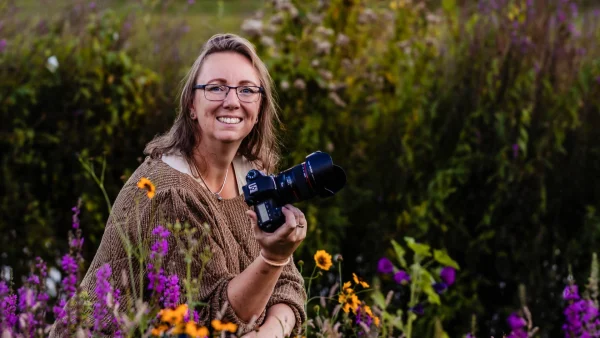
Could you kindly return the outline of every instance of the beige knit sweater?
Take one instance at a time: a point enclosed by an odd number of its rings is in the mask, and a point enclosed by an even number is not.
[[[200,284],[197,300],[208,304],[199,309],[201,324],[208,325],[224,309],[223,320],[238,324],[240,334],[247,333],[264,322],[265,310],[253,326],[239,319],[228,302],[227,289],[229,281],[247,268],[259,255],[260,247],[254,236],[250,221],[245,212],[248,208],[242,194],[232,199],[219,201],[215,196],[191,176],[173,168],[161,160],[147,158],[130,177],[116,199],[98,250],[80,286],[95,300],[96,272],[104,263],[110,263],[113,273],[114,285],[122,290],[123,303],[128,299],[133,299],[129,289],[122,286],[122,275],[129,275],[129,259],[120,234],[126,233],[133,246],[141,245],[148,250],[157,238],[150,233],[158,225],[172,224],[178,220],[182,223],[187,222],[199,231],[195,239],[200,241],[201,248],[208,247],[212,253],[212,257],[205,267]],[[303,279],[292,260],[284,269],[266,308],[282,302],[290,306],[295,314],[296,320],[295,333],[305,320],[304,304],[306,297]],[[168,241],[169,249],[164,268],[167,275],[175,274],[179,275],[181,292],[180,303],[186,302],[183,282],[186,277],[186,263],[177,242],[172,234]],[[156,188],[156,195],[151,200],[136,184],[143,177],[149,178]],[[202,265],[197,256],[191,264],[192,278],[198,278]],[[136,289],[139,295],[139,273],[140,265],[134,256],[133,261]],[[66,332],[55,324],[50,335],[60,337]],[[107,318],[108,334],[115,330]],[[204,222],[210,227],[210,233],[202,229]],[[145,278],[144,293],[146,298],[149,293]],[[146,261],[141,266],[145,270]],[[241,177],[239,171],[235,176]]]

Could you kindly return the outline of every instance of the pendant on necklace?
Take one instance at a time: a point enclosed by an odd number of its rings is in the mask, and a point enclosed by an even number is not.
[[[224,199],[219,195],[221,194],[215,193],[216,198],[217,196],[218,201],[222,201]]]

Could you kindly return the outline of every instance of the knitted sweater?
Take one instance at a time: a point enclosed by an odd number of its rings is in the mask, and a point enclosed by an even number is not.
[[[201,251],[208,248],[212,254],[202,273],[196,300],[206,303],[199,311],[200,323],[210,326],[210,321],[222,314],[222,320],[238,324],[238,334],[247,333],[264,322],[265,310],[253,325],[240,319],[228,303],[227,290],[229,281],[246,269],[259,255],[260,247],[254,236],[251,223],[245,211],[249,209],[242,194],[234,198],[220,201],[214,195],[191,176],[173,168],[161,160],[146,158],[128,180],[115,201],[98,250],[80,286],[95,302],[96,271],[107,262],[112,266],[113,285],[121,289],[122,305],[126,299],[140,298],[130,295],[131,288],[122,285],[131,285],[131,280],[128,255],[121,234],[126,234],[134,249],[140,245],[148,249],[158,239],[151,231],[158,225],[173,224],[178,220],[198,230],[194,237],[201,245],[191,264],[191,277],[199,279],[202,265],[200,258]],[[290,306],[296,315],[296,333],[305,319],[304,304],[306,297],[303,279],[292,260],[284,269],[267,304],[267,308],[275,304],[284,303]],[[166,275],[176,274],[180,281],[180,303],[186,302],[184,284],[187,267],[182,253],[183,243],[172,235],[168,239],[169,250],[163,264]],[[150,200],[144,191],[136,186],[141,177],[147,177],[156,187],[155,196]],[[132,258],[135,288],[139,296],[140,265],[135,256]],[[108,316],[103,320],[108,328],[108,335],[116,329]],[[54,323],[51,335],[62,336]],[[144,293],[147,298],[147,281],[145,277]],[[147,261],[141,265],[144,276]],[[243,176],[236,172],[238,183]],[[208,225],[209,230],[205,229],[204,224]]]

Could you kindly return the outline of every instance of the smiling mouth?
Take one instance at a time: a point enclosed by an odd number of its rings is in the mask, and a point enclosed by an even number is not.
[[[237,124],[241,123],[242,119],[241,118],[233,117],[217,117],[217,120],[222,123],[229,124]]]

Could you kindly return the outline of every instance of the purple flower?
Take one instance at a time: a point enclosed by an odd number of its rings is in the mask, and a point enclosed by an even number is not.
[[[91,9],[95,9],[96,7],[96,3],[92,1],[89,5],[90,10]]]
[[[578,293],[578,286],[574,284],[572,285],[568,285],[563,291],[563,299],[568,301],[572,300],[576,300],[580,299],[580,297]]]
[[[443,281],[447,286],[451,286],[455,282],[456,270],[452,267],[447,266],[442,269],[440,273],[440,276]]]
[[[80,209],[79,204],[71,209],[73,212],[72,221],[72,225],[73,229],[78,229],[80,225],[79,219]]]
[[[7,40],[5,39],[0,39],[0,53],[4,52],[5,49],[7,45]]]
[[[60,323],[66,324],[67,317],[67,313],[65,308],[66,302],[63,298],[58,303],[58,304],[53,307],[53,312],[55,316],[57,322],[62,322]]]
[[[195,0],[188,0],[188,4],[191,5],[195,3]]]
[[[410,276],[407,272],[403,270],[399,270],[399,271],[395,273],[394,278],[395,282],[399,284],[405,284],[409,282],[410,282],[411,277]]]
[[[527,324],[525,320],[516,313],[512,313],[508,316],[507,320],[507,324],[508,323],[512,331],[518,330],[523,328]]]
[[[17,322],[16,309],[17,295],[10,295],[10,290],[4,281],[0,281],[0,333],[6,329],[11,330]]]
[[[512,152],[513,158],[517,158],[519,153],[519,145],[515,143],[515,144],[512,145]]]
[[[443,282],[439,282],[441,283],[434,283],[433,286],[434,289],[437,294],[442,294],[446,289],[447,291],[448,285]]]
[[[170,233],[167,229],[159,225],[159,226],[152,231],[152,235],[158,235],[159,239],[153,244],[151,248],[150,259],[154,259],[158,257],[165,257],[168,251],[168,244],[167,239]]]
[[[424,308],[423,304],[420,303],[409,309],[411,311],[418,315],[423,315],[424,313]]]
[[[563,328],[567,337],[597,337],[598,333],[595,328],[599,325],[598,315],[598,311],[592,300],[585,300],[581,299],[570,303],[564,311],[564,314],[566,318]]]
[[[113,290],[109,280],[112,273],[112,270],[109,264],[104,264],[96,271],[96,284],[95,291],[97,299],[94,305],[94,310],[93,314],[94,320],[94,331],[99,331],[103,329],[105,323],[104,318],[108,316],[110,307]]]
[[[178,275],[172,275],[167,278],[165,290],[164,294],[162,298],[163,302],[165,308],[174,308],[178,305],[179,301],[179,297],[180,293]]]
[[[388,258],[384,257],[382,257],[378,262],[378,272],[384,274],[392,274],[394,271],[394,267],[392,263]]]
[[[148,289],[154,291],[155,293],[160,295],[165,290],[167,279],[162,268],[157,271],[152,263],[148,263],[147,268],[148,271],[147,276],[149,280]]]
[[[62,287],[68,298],[74,297],[76,291],[77,277],[78,265],[74,258],[70,255],[66,253],[61,260],[61,266],[66,275],[62,282]]]

